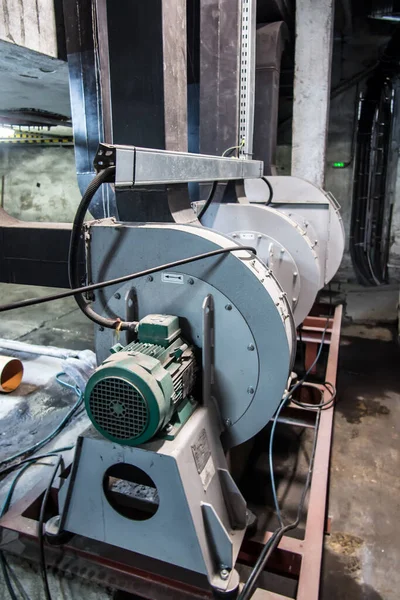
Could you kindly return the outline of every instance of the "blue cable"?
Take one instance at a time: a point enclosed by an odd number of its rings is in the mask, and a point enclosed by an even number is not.
[[[71,389],[75,392],[78,397],[82,397],[82,392],[77,384],[71,384],[61,379],[61,377],[67,375],[63,372],[61,372],[56,375],[56,380],[58,383],[64,387]]]
[[[283,522],[280,508],[277,496],[276,484],[275,479],[273,463],[273,444],[275,431],[278,419],[281,412],[291,394],[287,393],[282,400],[276,412],[274,417],[270,435],[269,444],[269,464],[271,484],[274,505],[279,524],[283,528]]]

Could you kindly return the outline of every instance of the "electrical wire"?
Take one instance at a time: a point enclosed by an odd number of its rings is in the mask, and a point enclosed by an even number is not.
[[[309,410],[316,410],[318,409],[325,410],[329,409],[333,405],[336,398],[336,389],[334,385],[330,382],[325,382],[321,384],[316,384],[308,382],[303,382],[302,388],[306,387],[316,389],[321,395],[322,402],[318,404],[311,403],[307,403],[291,398],[291,402],[296,405],[302,408],[305,408]],[[320,388],[323,387],[330,393],[331,397],[327,401],[323,401],[324,395],[324,390]]]
[[[336,388],[329,382],[324,382],[322,385],[331,392],[331,398],[326,402],[322,402],[318,405],[312,404],[306,404],[293,399],[293,395],[296,390],[304,385],[311,387],[317,387],[305,381],[317,363],[321,355],[327,330],[330,323],[331,316],[329,315],[326,320],[325,326],[322,333],[319,349],[313,362],[307,370],[304,376],[287,391],[279,405],[274,417],[271,429],[269,444],[269,464],[271,483],[271,487],[275,511],[278,519],[279,526],[273,533],[271,537],[264,546],[256,563],[252,570],[250,575],[237,600],[249,600],[253,594],[258,580],[275,549],[277,548],[283,536],[289,531],[296,528],[300,521],[311,480],[315,455],[317,438],[321,412],[324,409],[330,408],[333,404],[336,394]],[[273,461],[273,445],[278,418],[284,407],[290,401],[304,408],[310,408],[317,411],[317,415],[315,425],[315,432],[312,453],[306,480],[298,508],[297,516],[294,522],[288,525],[284,525],[277,495]]]
[[[202,218],[207,211],[213,201],[217,188],[219,182],[215,181],[212,186],[209,194],[206,200],[198,214],[198,219],[201,221]],[[264,204],[267,205],[271,204],[273,197],[273,189],[270,183],[266,177],[262,177],[262,179],[266,184],[269,190],[269,196],[267,200],[266,200]]]
[[[3,466],[13,462],[23,456],[30,455],[42,448],[44,446],[52,440],[59,434],[81,405],[83,401],[83,395],[78,386],[69,384],[61,379],[64,373],[59,373],[56,377],[57,381],[64,386],[73,389],[77,395],[78,399],[59,424],[51,433],[42,440],[34,444],[30,447],[15,454],[1,461],[0,466]],[[4,470],[0,470],[0,476],[3,474]]]
[[[257,256],[257,252],[253,247],[247,246],[234,246],[226,248],[222,248],[201,254],[178,260],[141,271],[98,283],[84,286],[56,294],[46,296],[39,298],[30,299],[10,304],[0,305],[0,313],[8,311],[37,305],[73,296],[78,293],[79,294],[97,290],[110,286],[120,284],[164,270],[169,269],[212,257],[232,252],[243,251],[248,251]]]
[[[205,214],[213,201],[218,186],[218,182],[214,181],[212,185],[211,189],[207,198],[200,210],[198,214],[198,218],[201,223],[201,219]],[[228,148],[222,153],[221,157],[227,157],[235,150],[239,150],[245,145],[245,140],[243,139],[240,144],[236,146],[232,146]],[[270,186],[269,182],[266,182],[270,189],[270,197],[268,203],[272,200],[272,195],[271,197],[272,189]]]
[[[3,552],[4,551],[0,551],[0,565],[2,570],[3,576],[7,589],[12,600],[18,600],[11,582],[10,573],[10,568]]]
[[[41,459],[46,458],[54,453],[55,454],[72,450],[75,446],[66,446],[68,447],[59,448],[51,451],[45,454],[37,455],[34,457],[27,458],[13,465],[6,467],[0,471],[0,478],[4,477],[13,471],[17,469],[22,465],[29,463],[33,463]]]
[[[295,529],[300,522],[301,516],[303,511],[306,498],[311,481],[316,450],[317,438],[321,411],[319,409],[317,416],[315,427],[315,432],[312,451],[306,480],[300,501],[295,521],[285,526],[283,525],[276,529],[269,540],[264,546],[256,563],[237,600],[249,600],[253,594],[258,580],[275,549],[277,548],[283,536],[291,530]]]
[[[321,336],[321,340],[318,352],[313,362],[304,375],[284,396],[275,414],[272,425],[269,443],[269,465],[271,477],[271,487],[275,510],[280,525],[283,526],[283,522],[281,517],[281,513],[277,496],[276,484],[274,475],[273,458],[273,448],[274,436],[277,423],[280,414],[285,405],[289,400],[293,401],[293,395],[296,390],[306,383],[306,379],[311,372],[321,356],[326,334],[330,321],[330,317],[328,317],[323,331]],[[294,403],[304,408],[308,407],[296,400]],[[332,402],[331,398],[328,403]],[[313,408],[317,408],[313,404]]]
[[[270,435],[269,444],[269,465],[270,473],[274,473],[273,460],[273,444],[276,426],[278,421],[279,416],[282,410],[290,397],[290,391],[284,397],[281,402],[276,412],[274,417]],[[283,527],[283,521],[279,504],[277,496],[277,491],[276,486],[275,477],[271,477],[271,486],[275,510],[278,520],[280,527]]]
[[[123,321],[118,318],[112,319],[104,317],[95,312],[91,305],[93,303],[86,299],[83,292],[76,290],[80,285],[82,276],[79,271],[79,255],[84,223],[87,212],[94,196],[103,183],[111,182],[115,180],[116,166],[109,166],[96,175],[87,188],[77,209],[73,223],[70,240],[68,259],[68,270],[70,287],[75,290],[74,297],[81,311],[92,321],[102,327],[123,330],[128,330],[132,328],[132,323]]]
[[[198,214],[198,219],[201,220],[201,219],[204,215],[208,209],[214,198],[217,189],[218,183],[217,181],[214,181],[211,188],[210,192],[204,204]]]
[[[242,139],[242,140],[239,145],[229,147],[223,152],[221,156],[223,157],[227,157],[229,155],[235,150],[239,151],[245,144],[245,139]]]
[[[54,456],[58,456],[58,453],[64,449],[53,451],[41,456],[30,459],[29,463],[24,465],[16,475],[13,480],[4,501],[0,510],[0,519],[8,511],[17,484],[19,480],[28,468],[43,458],[48,458]],[[11,571],[3,551],[0,549],[0,563],[7,589],[12,600],[17,600],[17,597],[11,581],[10,572]],[[27,598],[29,597],[23,589],[24,596]],[[51,466],[50,464],[45,466]],[[20,583],[18,584],[22,587]]]
[[[43,533],[45,513],[51,489],[60,466],[62,467],[61,472],[64,465],[62,456],[59,456],[43,498],[41,506],[38,527],[38,536],[40,556],[40,566],[46,600],[52,600],[48,581],[44,547],[44,537]]]
[[[266,205],[270,205],[273,199],[274,195],[272,186],[267,177],[263,176],[261,179],[265,182],[269,190],[269,196],[267,200],[264,204]]]

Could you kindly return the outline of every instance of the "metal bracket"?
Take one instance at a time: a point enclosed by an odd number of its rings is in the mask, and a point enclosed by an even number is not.
[[[218,471],[220,482],[222,489],[230,520],[231,525],[233,529],[242,529],[247,527],[247,507],[246,502],[228,470],[226,469],[219,468]]]
[[[240,93],[239,116],[239,155],[243,158],[250,158],[253,153],[254,110],[254,105],[256,46],[256,0],[242,0],[241,29],[240,75]]]
[[[126,189],[138,186],[176,184],[192,182],[198,182],[223,181],[260,178],[263,173],[263,161],[257,161],[216,156],[142,148],[131,146],[123,146],[100,144],[94,163],[96,171],[100,171],[109,166],[116,166],[116,174],[115,185],[117,189]]]
[[[233,569],[233,545],[228,533],[212,505],[207,503],[201,502],[201,507],[206,527],[208,542],[216,564],[223,565],[229,569]]]
[[[203,402],[205,406],[208,403],[212,395],[213,374],[214,362],[214,303],[212,295],[210,294],[205,297],[202,305],[203,315],[203,351],[202,360],[203,382]]]

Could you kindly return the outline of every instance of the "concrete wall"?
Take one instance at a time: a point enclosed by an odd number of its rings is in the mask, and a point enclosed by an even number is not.
[[[349,233],[351,213],[353,174],[353,165],[340,169],[333,168],[332,163],[339,161],[348,162],[351,158],[354,118],[356,97],[362,88],[362,82],[359,89],[355,86],[331,100],[325,174],[325,189],[333,193],[340,204],[346,233],[346,247],[344,257],[333,287],[340,291],[342,299],[345,303],[345,314],[350,320],[377,322],[398,320],[397,309],[399,300],[398,283],[400,279],[400,169],[398,169],[396,195],[392,227],[392,242],[389,262],[391,278],[391,285],[378,288],[365,288],[358,285],[351,261],[349,250]],[[367,24],[355,23],[352,36],[344,41],[336,39],[334,46],[332,72],[332,89],[344,80],[363,70],[377,60],[389,39],[386,29],[373,33]],[[291,173],[291,133],[290,123],[279,132],[279,144],[277,150],[277,167],[279,175],[287,175]],[[312,93],[309,98],[309,103],[313,101]]]
[[[355,113],[356,107],[355,103],[358,94],[363,88],[362,82],[359,87],[355,86],[345,92],[331,99],[326,162],[325,175],[325,189],[331,191],[342,207],[342,215],[347,236],[346,251],[339,274],[341,280],[356,281],[350,258],[348,240],[351,212],[353,173],[353,163],[343,169],[334,169],[331,164],[337,161],[349,162],[351,155]],[[332,71],[332,90],[340,83],[361,72],[369,65],[373,64],[381,54],[389,39],[384,30],[380,33],[371,33],[370,29],[361,23],[355,23],[353,36],[344,42],[336,40],[334,45]],[[277,154],[277,166],[279,174],[286,175],[291,173],[291,132],[289,123],[279,134],[279,144]],[[390,262],[394,262],[400,265],[400,173],[398,187],[392,231],[393,242]],[[309,98],[309,103],[314,102],[312,93]]]
[[[81,196],[77,183],[74,156],[74,151],[72,147],[52,147],[48,148],[2,145],[0,149],[0,195],[3,181],[4,189],[2,196],[4,208],[11,215],[26,221],[39,221],[72,222]]]
[[[54,0],[0,0],[0,39],[5,41],[10,42],[53,57],[57,57],[58,53],[57,34],[55,10],[55,5]]]

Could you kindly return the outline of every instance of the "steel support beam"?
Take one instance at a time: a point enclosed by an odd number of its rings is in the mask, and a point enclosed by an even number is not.
[[[334,0],[303,0],[297,3],[296,12],[296,35],[293,122],[292,165],[292,175],[304,178],[319,187],[323,187],[325,174],[326,145],[328,126],[330,94],[334,11]]]
[[[115,183],[116,189],[125,189],[137,186],[166,185],[182,184],[192,182],[227,181],[261,177],[263,170],[263,162],[249,160],[179,152],[174,152],[128,146],[118,146],[102,144],[99,149],[95,162],[96,168],[100,170],[112,165],[116,165],[116,174]]]
[[[187,151],[186,0],[121,0],[117,2],[110,0],[64,0],[74,133],[76,142],[76,158],[79,183],[82,193],[94,175],[92,164],[99,142],[130,144],[179,151]],[[167,189],[125,191],[117,192],[115,203],[110,186],[102,186],[91,206],[91,212],[97,218],[118,213],[121,220],[138,221],[173,221],[173,215],[191,208],[187,191],[176,191],[171,195]]]
[[[109,64],[110,72],[113,143],[124,144],[177,151],[187,151],[187,79],[186,0],[127,0],[107,1]],[[181,212],[190,212],[190,203],[186,185],[183,189],[170,192],[167,188],[117,191],[116,197],[119,216],[123,221],[172,221],[181,219]]]
[[[104,141],[101,83],[99,64],[97,25],[95,7],[95,0],[83,0],[79,2],[72,0],[63,0],[65,23],[72,117],[75,145],[75,160],[79,189],[83,194],[95,174],[93,166],[93,160],[100,142]],[[102,186],[93,198],[90,208],[92,214],[96,219],[116,215],[116,210],[114,194],[110,186]],[[106,36],[106,23],[102,30],[102,35]]]

